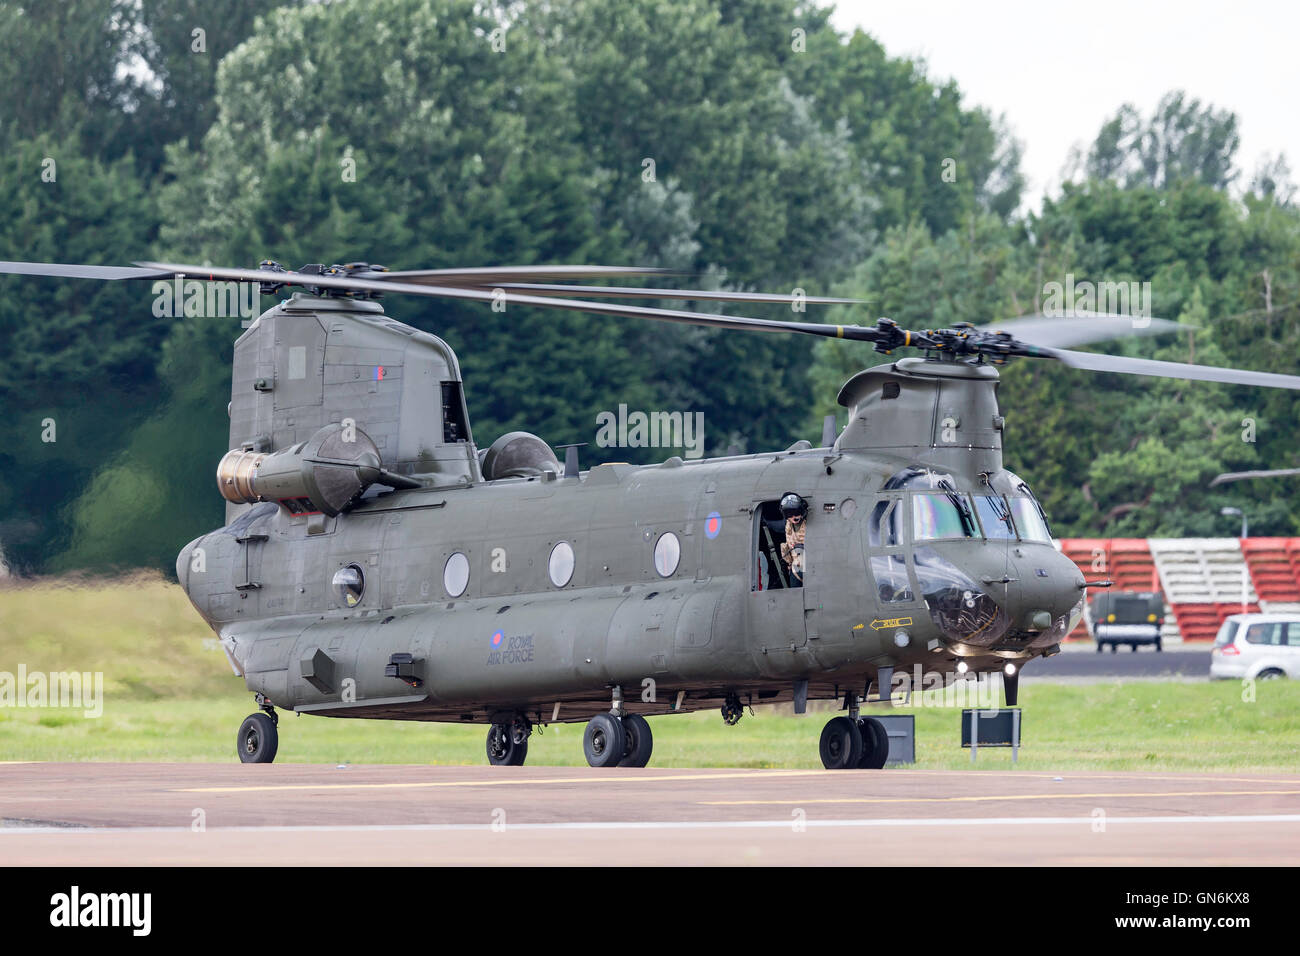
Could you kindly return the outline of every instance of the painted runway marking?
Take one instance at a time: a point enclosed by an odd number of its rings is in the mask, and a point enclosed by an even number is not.
[[[644,821],[596,822],[516,823],[499,830],[491,824],[308,825],[285,825],[210,827],[204,833],[389,832],[486,832],[580,830],[792,829],[791,820],[756,820],[752,821]],[[885,818],[820,820],[811,818],[801,822],[801,826],[829,828],[890,828],[1000,826],[1092,826],[1097,820],[1090,815],[1054,817],[927,818]],[[1107,816],[1105,824],[1146,824],[1150,825],[1300,823],[1300,814],[1261,814],[1257,815]],[[28,835],[108,835],[169,833],[203,835],[186,826],[173,827],[24,827],[0,828],[0,837]]]
[[[1300,790],[1216,790],[1209,791],[1117,792],[1075,793],[1066,792],[1034,794],[1012,794],[941,797],[857,797],[800,799],[796,798],[713,801],[698,801],[699,805],[724,806],[854,803],[882,804],[887,803],[954,803],[1011,800],[1094,799],[1173,797],[1186,796],[1294,795],[1300,795]]]
[[[198,793],[225,793],[304,790],[398,789],[454,787],[482,787],[560,784],[623,783],[651,783],[665,781],[716,780],[747,777],[753,779],[756,774],[762,774],[766,777],[796,777],[828,774],[836,772],[823,770],[783,771],[748,771],[731,773],[597,776],[531,779],[527,778],[508,778],[492,780],[426,781],[408,781],[388,783],[300,784],[276,784],[245,786],[174,788],[169,792]]]

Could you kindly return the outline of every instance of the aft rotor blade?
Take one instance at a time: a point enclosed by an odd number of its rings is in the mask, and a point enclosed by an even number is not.
[[[1300,475],[1300,468],[1292,469],[1260,470],[1231,473],[1224,473],[1217,476],[1210,482],[1210,488],[1231,482],[1256,478],[1288,477]]]
[[[504,283],[591,278],[612,278],[630,276],[654,276],[675,274],[671,270],[651,267],[561,265],[557,266],[506,266],[457,269],[413,270],[363,273],[365,278],[386,282],[413,284],[498,286]]]
[[[1055,358],[1071,367],[1095,371],[1201,381],[1219,382],[1229,384],[1295,389],[1300,389],[1300,376],[1207,366],[1047,348],[1040,350],[1042,354]]]
[[[1019,317],[981,327],[982,332],[1006,332],[1018,340],[1042,347],[1064,348],[1124,337],[1160,335],[1186,328],[1178,323],[1166,319],[1124,315],[1116,313],[1073,312],[1063,316],[1052,316],[1040,314]]]
[[[791,304],[800,303],[819,305],[848,305],[865,304],[863,300],[846,298],[744,292],[717,290],[686,290],[628,287],[594,286],[527,283],[503,283],[500,287],[536,295],[561,295],[574,297],[666,299],[677,300]]]
[[[198,280],[253,282],[385,293],[399,293],[491,303],[500,301],[521,305],[620,316],[647,318],[684,324],[752,331],[791,332],[864,341],[876,341],[879,333],[874,328],[793,322],[720,315],[524,294],[507,290],[401,283],[340,275],[324,275],[237,268],[216,268],[194,265],[138,263],[142,267],[158,270],[167,275],[183,276]]]
[[[169,273],[149,268],[106,266],[79,264],[40,263],[26,262],[0,261],[0,274],[105,280],[167,278]]]

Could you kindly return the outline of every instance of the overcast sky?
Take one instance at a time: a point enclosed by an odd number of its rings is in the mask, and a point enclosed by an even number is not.
[[[1237,113],[1241,143],[1236,159],[1246,185],[1260,154],[1285,152],[1294,180],[1300,175],[1300,2],[1261,0],[1156,2],[1152,0],[1092,0],[1086,3],[1019,0],[885,2],[881,0],[838,0],[834,23],[845,32],[857,27],[877,37],[890,55],[921,56],[927,61],[932,79],[955,78],[966,103],[1004,114],[1024,148],[1022,168],[1028,179],[1027,204],[1033,208],[1044,189],[1055,190],[1073,142],[1091,142],[1102,122],[1128,101],[1148,116],[1166,90],[1181,88],[1202,101]]]

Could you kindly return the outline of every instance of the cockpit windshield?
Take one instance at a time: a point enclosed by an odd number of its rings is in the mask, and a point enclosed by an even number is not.
[[[1038,505],[1033,498],[1016,495],[1009,499],[1013,518],[1023,540],[1043,542],[1051,542],[1051,534]]]
[[[979,537],[971,511],[969,496],[955,493],[914,494],[912,502],[913,528],[913,541],[951,538]]]
[[[974,499],[985,537],[991,539],[1014,539],[1017,535],[1011,519],[1011,512],[1005,499],[999,495],[976,495]]]
[[[1026,483],[1013,473],[1007,473],[1012,489],[1009,499],[1013,517],[1022,540],[1044,542],[1050,542],[1052,538],[1051,528],[1046,513]]]

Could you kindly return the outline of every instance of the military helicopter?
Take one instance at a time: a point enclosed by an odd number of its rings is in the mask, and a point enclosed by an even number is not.
[[[821,733],[818,751],[826,768],[884,767],[889,738],[862,704],[891,700],[896,672],[1003,673],[1007,704],[1015,705],[1020,671],[1028,661],[1055,653],[1082,613],[1088,582],[1054,544],[1047,517],[1027,483],[1003,467],[997,367],[1014,357],[1046,359],[1089,370],[1297,389],[1300,377],[1077,352],[1069,348],[1135,331],[1129,317],[1021,318],[993,326],[910,331],[885,318],[867,327],[751,318],[607,302],[610,298],[738,302],[792,302],[792,296],[574,284],[585,280],[654,275],[658,270],[595,266],[511,267],[393,272],[362,263],[288,271],[268,260],[258,270],[147,262],[129,268],[0,262],[0,273],[117,280],[256,282],[264,294],[289,295],[251,322],[234,344],[229,451],[216,467],[228,523],[181,548],[176,575],[258,704],[236,735],[240,761],[271,762],[278,750],[277,708],[313,715],[487,724],[487,761],[520,766],[535,728],[584,721],[583,752],[592,767],[646,766],[654,746],[647,717],[717,708],[730,725],[752,704],[790,701],[799,714],[812,699],[843,702]],[[841,431],[829,420],[819,448],[803,440],[781,451],[645,465],[603,464],[582,471],[576,448],[566,447],[564,464],[541,437],[512,431],[480,451],[472,434],[457,357],[444,340],[390,318],[377,299],[396,293],[573,310],[739,330],[827,336],[922,353],[858,372],[838,392],[849,416]],[[802,554],[793,561],[786,530],[801,525]],[[1177,325],[1153,318],[1141,332],[1166,332]]]

